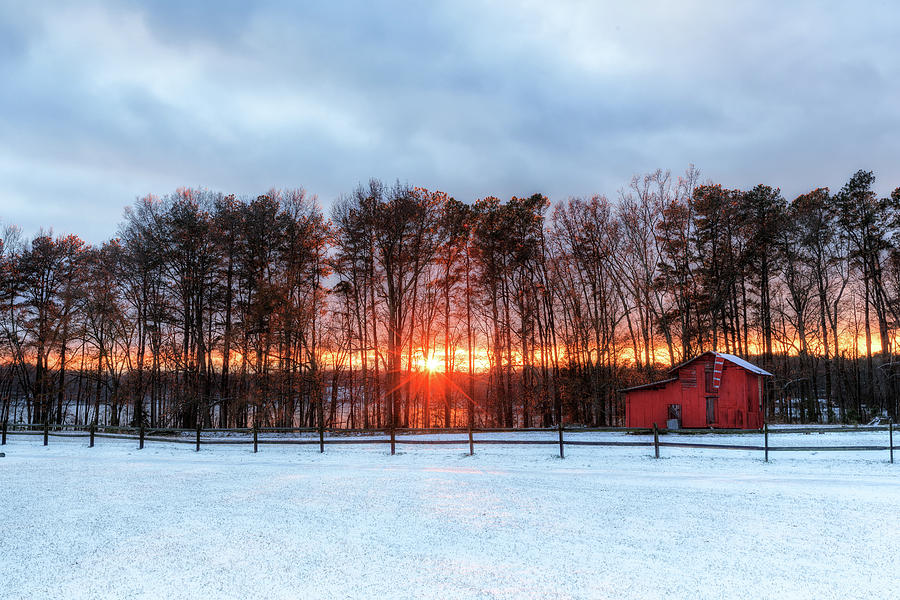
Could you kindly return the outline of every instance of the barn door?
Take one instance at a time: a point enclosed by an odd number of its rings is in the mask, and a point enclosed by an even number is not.
[[[716,397],[712,396],[708,396],[706,399],[707,409],[707,425],[714,425],[716,422],[716,405]]]

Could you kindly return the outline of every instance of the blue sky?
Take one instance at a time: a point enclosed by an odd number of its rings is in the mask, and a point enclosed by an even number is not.
[[[874,169],[882,195],[900,184],[900,5],[890,2],[479,2],[466,0],[419,2],[87,2],[0,3],[0,221],[21,225],[28,236],[43,226],[98,242],[114,235],[124,207],[148,192],[161,196],[183,186],[200,186],[237,195],[257,195],[272,187],[304,187],[325,205],[372,176],[442,190],[460,199],[544,193],[555,199],[599,193],[614,197],[634,174],[661,168],[678,172],[693,162],[705,177],[730,187],[746,188],[761,182],[780,187],[788,198],[822,185],[837,188],[858,168]]]

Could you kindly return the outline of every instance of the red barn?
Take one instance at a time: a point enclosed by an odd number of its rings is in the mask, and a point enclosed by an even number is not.
[[[772,374],[736,356],[709,351],[670,369],[668,379],[621,390],[625,393],[626,427],[649,428],[655,423],[662,428],[760,428],[763,424],[762,402],[764,378]]]

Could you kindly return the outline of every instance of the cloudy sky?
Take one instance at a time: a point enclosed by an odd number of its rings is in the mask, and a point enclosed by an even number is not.
[[[881,194],[900,184],[900,10],[894,2],[483,2],[464,0],[417,2],[248,2],[229,0],[186,6],[188,2],[0,2],[0,221],[21,225],[29,236],[41,226],[78,234],[95,243],[114,235],[123,207],[146,193],[163,195],[183,186],[199,186],[240,195],[260,194],[270,187],[305,187],[325,204],[373,176],[443,190],[460,199],[545,193],[554,199],[598,193],[614,196],[634,174],[662,167],[677,172],[694,162],[704,176],[731,187],[748,187],[761,182],[780,187],[789,198],[820,185],[837,189],[856,168],[875,170]]]

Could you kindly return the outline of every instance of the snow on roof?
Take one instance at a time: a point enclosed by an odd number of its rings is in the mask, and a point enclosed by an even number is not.
[[[774,376],[771,373],[737,356],[730,354],[717,352],[707,351],[677,365],[668,371],[671,373],[701,357],[707,354],[713,354],[724,359],[753,373],[766,376]]]
[[[723,353],[715,353],[716,355],[745,369],[751,372],[767,376],[774,376],[771,373],[735,355]]]

